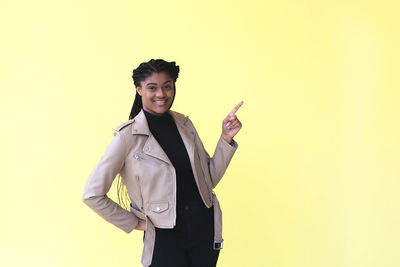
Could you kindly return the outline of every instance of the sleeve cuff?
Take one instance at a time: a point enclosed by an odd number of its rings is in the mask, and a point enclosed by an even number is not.
[[[232,140],[229,144],[221,135],[220,139],[220,143],[221,142],[226,145],[224,146],[227,147],[231,149],[236,149],[238,147],[238,143],[233,139]]]
[[[233,139],[232,140],[229,144],[234,147],[237,148],[238,147],[238,143]]]

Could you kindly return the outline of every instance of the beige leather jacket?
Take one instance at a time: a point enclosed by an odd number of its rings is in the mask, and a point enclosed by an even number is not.
[[[146,220],[147,224],[142,257],[142,265],[147,266],[151,265],[155,236],[155,227],[162,228],[173,228],[176,220],[176,179],[174,167],[150,131],[143,110],[135,118],[120,125],[115,129],[115,136],[107,148],[96,167],[92,171],[87,181],[82,198],[84,202],[104,219],[128,233],[134,229],[140,219]],[[214,243],[215,249],[222,248],[222,213],[217,199],[212,189],[216,186],[222,177],[238,145],[234,140],[231,146],[221,137],[218,142],[213,157],[209,157],[192,123],[188,117],[173,111],[168,111],[173,117],[188,152],[196,183],[203,201],[208,208],[214,205],[214,224],[215,230]],[[127,211],[110,199],[107,195],[113,181],[118,173],[120,173],[126,186],[131,202],[131,210]]]

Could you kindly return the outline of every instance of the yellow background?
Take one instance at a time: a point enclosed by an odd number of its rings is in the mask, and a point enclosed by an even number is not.
[[[177,95],[173,109],[189,115],[195,124],[208,151],[212,153],[220,132],[221,121],[238,101],[246,101],[237,114],[244,126],[236,138],[240,146],[224,178],[216,190],[223,208],[225,245],[217,266],[318,267],[400,267],[400,163],[399,18],[399,1],[324,1],[312,0],[254,1],[126,1],[52,0],[20,1],[2,0],[0,5],[1,169],[0,266],[83,266],[141,266],[142,232],[127,234],[103,220],[81,201],[84,183],[112,138],[113,128],[128,119],[134,93],[130,72],[142,62],[156,57],[175,62],[182,68],[177,83]]]

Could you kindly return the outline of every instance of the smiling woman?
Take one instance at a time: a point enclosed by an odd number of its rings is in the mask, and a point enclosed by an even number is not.
[[[133,70],[133,74],[132,76],[134,84],[136,88],[136,94],[129,118],[129,119],[133,119],[142,109],[142,107],[145,111],[147,107],[143,107],[142,92],[138,91],[144,91],[145,88],[152,90],[157,91],[157,87],[165,86],[169,85],[172,90],[172,99],[168,109],[171,107],[176,93],[176,87],[175,83],[179,75],[180,68],[176,64],[175,62],[167,62],[161,59],[154,60],[153,59],[148,62],[144,62],[140,64],[137,68]]]
[[[137,93],[141,96],[144,110],[154,115],[161,115],[165,113],[169,109],[172,104],[174,97],[174,91],[172,78],[165,72],[159,73],[154,73],[143,81],[140,82],[141,86],[137,87]]]
[[[223,176],[238,145],[233,139],[242,126],[235,114],[243,102],[239,103],[222,122],[222,132],[212,158],[206,151],[191,121],[187,116],[170,110],[175,97],[176,88],[175,83],[178,77],[179,67],[173,62],[167,62],[161,59],[153,59],[140,65],[133,72],[133,78],[136,89],[136,95],[128,121],[115,128],[115,136],[98,164],[89,176],[83,195],[83,201],[106,220],[128,233],[135,229],[144,231],[144,243],[142,261],[144,266],[167,267],[211,267],[216,266],[223,240],[222,235],[222,215],[218,200],[213,190]],[[127,190],[118,190],[119,198],[129,203],[128,209],[122,208],[121,203],[117,204],[108,197],[107,194],[118,172],[121,178],[121,185]]]

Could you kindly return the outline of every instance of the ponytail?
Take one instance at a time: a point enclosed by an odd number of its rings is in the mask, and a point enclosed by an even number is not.
[[[136,92],[135,98],[134,100],[129,117],[129,120],[133,119],[141,110],[143,108],[142,99],[140,95],[139,95],[137,91]]]

